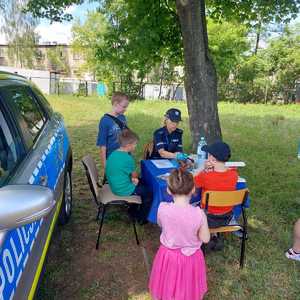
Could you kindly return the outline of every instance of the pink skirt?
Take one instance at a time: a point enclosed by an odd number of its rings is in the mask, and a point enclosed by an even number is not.
[[[201,300],[207,291],[206,274],[206,269],[204,257],[202,252],[199,248],[192,256],[186,256],[181,253],[180,249],[173,250],[161,245],[155,257],[152,268],[149,284],[149,288],[152,298],[159,300]]]

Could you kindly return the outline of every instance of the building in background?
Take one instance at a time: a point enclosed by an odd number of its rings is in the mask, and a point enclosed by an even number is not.
[[[21,65],[20,62],[13,60],[14,55],[10,55],[10,47],[6,44],[0,44],[0,70],[19,74],[34,82],[45,94],[70,94],[88,96],[96,93],[97,82],[95,82],[93,74],[80,72],[80,68],[84,61],[81,56],[73,52],[71,46],[66,44],[50,43],[42,44],[36,45],[34,53],[34,66],[31,68],[27,68]]]
[[[36,45],[36,50],[34,56],[34,65],[33,69],[39,70],[43,70],[48,71],[52,73],[56,73],[60,74],[60,77],[77,78],[77,79],[82,78],[89,80],[93,79],[91,74],[80,74],[80,66],[85,62],[78,54],[73,52],[71,46],[66,44],[60,44],[51,42],[53,43],[48,43]],[[0,66],[6,66],[11,67],[24,68],[19,63],[13,60],[9,54],[9,46],[6,44],[0,44]]]

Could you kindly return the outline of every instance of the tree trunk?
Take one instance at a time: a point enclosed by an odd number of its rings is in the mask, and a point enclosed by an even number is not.
[[[143,91],[144,83],[143,83],[145,76],[141,76],[143,77],[140,79],[138,91],[138,97],[139,99],[143,99]]]
[[[163,59],[162,66],[162,67],[160,79],[160,85],[158,99],[161,99],[162,87],[163,83],[164,73],[165,63]]]
[[[256,56],[259,46],[260,38],[262,26],[261,22],[259,22],[258,27],[256,33],[256,42],[255,46],[254,53]]]
[[[208,143],[221,139],[221,131],[218,113],[217,102],[217,77],[215,68],[208,52],[208,43],[207,28],[205,12],[205,0],[176,0],[177,11],[180,20],[184,51],[185,75],[185,86],[187,98],[187,103],[190,122],[190,127],[192,138],[192,147],[194,151],[201,136],[205,137]]]
[[[178,88],[182,83],[183,82],[178,82],[180,83],[177,83],[174,91],[172,96],[172,100],[174,100],[176,95],[176,91],[177,93]]]

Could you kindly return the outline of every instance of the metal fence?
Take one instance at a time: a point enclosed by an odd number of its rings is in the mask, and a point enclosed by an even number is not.
[[[98,82],[94,81],[77,79],[65,78],[58,78],[54,76],[50,79],[50,94],[68,94],[80,96],[85,96],[96,95]]]
[[[140,83],[138,82],[130,82],[130,84],[126,84],[122,82],[113,82],[112,87],[113,91],[123,91],[129,95],[135,98],[140,99],[151,99],[174,100],[186,100],[186,94],[184,86],[180,83],[166,84],[147,82]]]

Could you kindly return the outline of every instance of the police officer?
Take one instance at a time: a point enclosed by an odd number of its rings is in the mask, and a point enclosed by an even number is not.
[[[182,138],[183,130],[178,128],[177,129],[178,124],[181,120],[181,110],[174,108],[170,108],[165,114],[165,120],[164,122],[165,126],[159,129],[154,132],[153,143],[153,150],[151,158],[186,159],[187,155],[182,152]]]

